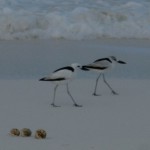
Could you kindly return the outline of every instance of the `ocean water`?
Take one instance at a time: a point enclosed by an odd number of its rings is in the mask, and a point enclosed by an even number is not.
[[[67,66],[73,63],[78,63],[82,65],[85,65],[90,63],[97,59],[110,56],[115,56],[119,60],[127,62],[126,65],[117,64],[115,68],[106,74],[106,78],[110,79],[113,78],[147,79],[150,79],[150,71],[149,67],[150,61],[150,49],[149,51],[150,44],[149,40],[133,40],[128,39],[120,40],[116,39],[112,40],[113,39],[84,40],[78,41],[80,40],[52,40],[46,39],[48,40],[22,40],[12,41],[14,40],[8,41],[0,41],[0,79],[35,79],[37,80],[52,73],[55,70],[62,67]],[[91,79],[95,80],[98,75],[94,72],[81,71],[79,70],[77,74],[77,78],[84,78]]]
[[[0,0],[0,40],[29,39],[66,39],[73,40],[92,39],[96,39],[105,37],[112,38],[129,38],[146,39],[150,39],[150,0],[31,0]]]

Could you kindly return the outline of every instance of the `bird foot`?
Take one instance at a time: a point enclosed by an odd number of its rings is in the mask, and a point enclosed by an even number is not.
[[[74,106],[77,107],[82,107],[82,105],[79,105],[75,103]]]
[[[99,94],[94,93],[91,95],[96,96],[102,96]]]
[[[117,95],[119,95],[117,92],[113,91],[112,90],[112,94]]]
[[[61,107],[59,106],[58,106],[53,103],[51,105],[54,107]]]

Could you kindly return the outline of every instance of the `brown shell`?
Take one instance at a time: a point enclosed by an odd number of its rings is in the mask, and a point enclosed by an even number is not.
[[[46,131],[42,129],[37,129],[39,130],[36,130],[35,134],[35,138],[38,139],[45,139],[47,135]]]
[[[10,130],[10,135],[15,136],[19,136],[20,134],[20,133],[19,129],[15,128],[14,128]]]
[[[24,129],[21,129],[20,133],[22,137],[27,137],[31,136],[32,132],[31,130],[27,128],[22,128]]]

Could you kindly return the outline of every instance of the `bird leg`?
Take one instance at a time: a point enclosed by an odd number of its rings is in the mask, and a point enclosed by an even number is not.
[[[110,85],[108,83],[105,78],[104,73],[103,75],[103,79],[104,83],[105,83],[114,95],[118,95],[118,93],[114,91]]]
[[[56,91],[58,87],[58,84],[57,84],[54,89],[54,90],[53,102],[50,104],[54,107],[61,107],[56,105],[55,104],[55,99]]]
[[[69,90],[68,84],[66,85],[67,89],[67,92],[73,102],[75,107],[82,107],[82,105],[78,105],[73,98]]]
[[[96,82],[93,95],[96,96],[101,96],[97,94],[96,93],[98,81],[101,75],[101,73],[100,73],[96,80]]]

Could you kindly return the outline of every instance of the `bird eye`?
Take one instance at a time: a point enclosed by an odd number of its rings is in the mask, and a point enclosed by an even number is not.
[[[110,57],[115,61],[117,61],[116,57],[112,56]]]

